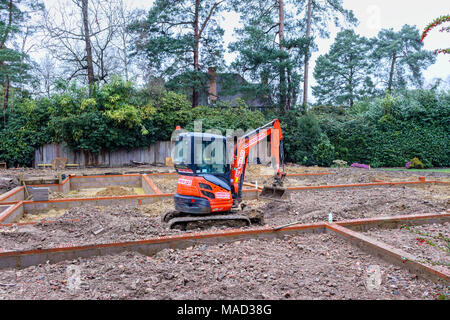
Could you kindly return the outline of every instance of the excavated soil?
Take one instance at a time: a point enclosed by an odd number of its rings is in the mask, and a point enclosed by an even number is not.
[[[132,195],[145,194],[143,188],[138,188],[130,186],[107,186],[109,187],[93,188],[89,188],[74,190],[72,190],[67,193],[57,192],[55,191],[51,192],[49,198],[52,199],[58,199],[81,198],[90,198],[108,196],[121,196]]]
[[[450,181],[450,176],[448,173],[434,172],[418,172],[396,171],[370,170],[354,168],[332,168],[327,171],[332,173],[331,174],[314,176],[294,176],[286,177],[284,185],[289,187],[296,186],[308,186],[331,185],[349,184],[372,183],[376,181],[396,182],[411,181],[419,181],[419,177],[424,176],[427,180]]]
[[[178,177],[178,175],[164,175],[160,176],[150,176],[151,179],[158,187],[163,193],[176,193]]]
[[[450,198],[443,199],[437,198],[433,198],[433,191],[421,190],[402,186],[400,187],[379,187],[344,189],[333,189],[325,191],[317,190],[310,190],[290,193],[290,202],[270,202],[260,208],[265,212],[265,222],[271,224],[282,224],[297,221],[302,223],[323,222],[328,221],[328,216],[331,211],[334,221],[376,217],[400,215],[421,214],[441,212],[450,208]]]
[[[67,175],[73,174],[80,175],[87,175],[108,174],[112,173],[116,174],[139,173],[143,172],[147,173],[170,172],[175,172],[175,169],[172,167],[168,167],[161,165],[144,165],[142,166],[135,166],[115,168],[67,168],[59,171],[59,172],[63,173]],[[18,177],[23,174],[25,179],[29,178],[38,177],[47,177],[54,178],[58,176],[58,171],[56,170],[49,168],[36,169],[34,168],[11,168],[9,169],[0,169],[0,176],[13,175]]]
[[[440,295],[449,294],[448,287],[419,278],[402,268],[391,265],[352,246],[347,242],[330,234],[288,237],[274,240],[252,240],[207,246],[203,245],[181,250],[166,249],[151,257],[132,253],[90,258],[29,267],[24,269],[6,269],[0,275],[0,299],[116,299],[201,300],[216,299],[220,300],[237,299],[269,300],[320,299],[384,299],[388,300],[409,299],[435,299]],[[379,286],[371,286],[376,275],[381,276]],[[379,268],[379,273],[370,273],[375,268]]]
[[[25,223],[36,222],[36,219],[38,216],[39,220],[55,220],[55,218],[58,218],[65,214],[68,210],[66,209],[50,209],[36,215],[28,214],[30,215],[25,215],[16,223]]]
[[[8,174],[1,174],[1,170],[0,172],[0,195],[9,191],[19,186],[20,182],[19,178],[14,175]]]
[[[0,249],[5,251],[55,247],[68,244],[77,245],[147,239],[155,236],[179,233],[181,231],[167,230],[167,225],[161,222],[161,215],[168,210],[173,210],[173,200],[169,198],[165,200],[141,206],[131,205],[117,205],[110,207],[97,207],[89,206],[70,209],[62,215],[56,218],[57,223],[39,223],[35,225],[0,227]],[[405,187],[376,188],[348,190],[310,191],[298,192],[290,194],[291,200],[284,202],[280,202],[268,200],[253,200],[247,202],[249,208],[258,208],[264,212],[264,220],[266,225],[277,226],[297,221],[301,223],[324,222],[328,221],[328,216],[331,211],[335,220],[341,220],[410,214],[418,214],[442,212],[450,207],[450,200],[425,199],[424,191]],[[43,220],[40,216],[25,215],[25,219]],[[208,229],[211,231],[224,229],[224,227]],[[46,220],[56,220],[52,217]]]
[[[450,272],[450,223],[446,223],[440,224],[434,224],[409,227],[404,226],[399,229],[393,230],[388,230],[370,229],[366,234],[381,241],[403,250],[415,256],[419,262],[429,265],[446,272]]]
[[[166,225],[162,224],[160,217],[151,218],[143,215],[138,207],[130,205],[121,205],[112,207],[99,207],[89,206],[70,209],[55,219],[48,218],[34,225],[0,227],[0,251],[9,251],[26,250],[74,245],[81,245],[127,241],[142,240],[165,234],[175,234],[181,231],[167,229]],[[48,219],[56,222],[45,223]],[[32,215],[25,215],[26,219]]]
[[[0,271],[0,299],[278,299],[435,299],[441,294],[449,295],[448,288],[419,278],[403,269],[393,266],[352,246],[347,242],[331,235],[306,235],[268,241],[254,240],[208,246],[200,246],[183,250],[165,250],[152,257],[130,253],[35,266],[23,269],[12,269]],[[52,210],[40,215],[26,215],[21,221],[57,220],[53,223],[40,222],[35,225],[0,227],[0,252],[148,239],[156,236],[185,233],[177,230],[167,230],[160,217],[165,211],[173,209],[173,199],[167,199],[141,206],[129,205],[116,205],[109,207],[88,206],[58,211]],[[297,221],[304,223],[328,221],[328,215],[331,211],[335,220],[440,212],[450,208],[450,194],[448,185],[418,185],[413,186],[357,188],[353,189],[310,190],[292,193],[287,203],[265,200],[246,201],[250,208],[258,208],[264,212],[266,225],[277,226]],[[449,174],[426,172],[389,172],[376,170],[311,168],[288,166],[289,173],[304,173],[332,171],[331,175],[299,177],[287,177],[297,185],[324,185],[371,182],[375,180],[396,181],[417,181],[419,176],[426,176],[428,180],[450,181]],[[396,230],[369,230],[369,235],[413,254],[424,260],[448,263],[448,254],[441,250],[448,242],[415,234],[408,229]],[[151,176],[162,192],[175,192],[177,176]],[[369,276],[368,267],[374,265],[380,267],[382,280],[379,288],[371,291],[366,282]],[[449,237],[449,224],[414,227],[416,231]],[[80,282],[77,290],[70,290],[67,286],[71,279],[68,271],[75,267],[80,273]],[[258,166],[248,172],[247,183],[265,177]],[[437,245],[418,241],[418,237],[430,240]],[[210,232],[224,228],[211,228]]]
[[[132,195],[136,195],[136,193],[128,188],[117,186],[111,186],[113,187],[108,187],[103,190],[100,191],[95,194],[97,196],[121,196]]]

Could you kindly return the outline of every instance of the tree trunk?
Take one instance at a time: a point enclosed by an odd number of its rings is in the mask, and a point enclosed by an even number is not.
[[[8,8],[9,12],[8,19],[8,23],[5,29],[5,33],[0,43],[0,49],[5,49],[6,42],[8,38],[10,30],[11,30],[13,15],[13,1],[11,0],[9,2]],[[10,82],[8,74],[6,74],[5,77],[4,87],[5,89],[4,102],[3,111],[4,123],[6,126],[6,109],[8,108],[9,92],[10,86]],[[4,62],[0,61],[0,66],[4,66]]]
[[[4,124],[6,127],[6,111],[8,107],[9,96],[10,84],[9,77],[10,76],[6,75],[5,80],[5,92],[4,99],[3,112]]]
[[[95,81],[94,76],[93,62],[91,42],[90,39],[90,35],[88,15],[88,0],[82,0],[82,15],[84,30],[84,35],[86,47],[86,58],[87,62],[88,80],[90,94],[92,93],[91,90],[92,90],[91,85],[93,85]]]
[[[280,58],[280,106],[283,112],[286,110],[287,105],[286,100],[287,102],[286,85],[286,72],[285,68],[282,64],[284,63],[284,58]],[[278,0],[279,8],[279,32],[278,30],[279,38],[279,47],[282,52],[284,52],[283,42],[284,40],[284,20],[285,22],[284,13],[284,0]]]
[[[200,39],[199,30],[199,7],[200,5],[199,0],[195,0],[195,8],[194,29],[194,35],[195,45],[193,55],[193,62],[194,72],[198,72],[199,70],[199,43]],[[199,93],[195,85],[193,86],[192,107],[194,108],[198,106],[199,102]]]
[[[397,57],[396,54],[396,52],[394,51],[392,59],[391,68],[389,76],[388,88],[388,92],[391,93],[393,81],[394,70]]]
[[[304,107],[307,107],[306,106],[308,102],[308,91],[309,69],[309,46],[307,46],[305,54],[304,78],[303,102]],[[310,37],[311,29],[311,20],[312,0],[308,0],[307,19],[307,24],[306,37],[308,38]]]
[[[127,37],[123,36],[123,45],[124,63],[124,68],[126,81],[129,81],[129,73],[128,60],[127,56],[128,54],[127,49],[126,38]]]
[[[353,107],[354,103],[354,99],[353,94],[354,90],[353,89],[353,76],[354,74],[353,67],[350,67],[349,83],[350,103],[350,107]],[[350,66],[353,60],[351,55],[349,60],[350,64]]]

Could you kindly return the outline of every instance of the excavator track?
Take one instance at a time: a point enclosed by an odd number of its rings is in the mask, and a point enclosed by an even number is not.
[[[214,227],[223,227],[221,226],[237,228],[248,226],[251,224],[249,217],[244,216],[228,215],[218,215],[216,216],[194,217],[175,218],[169,221],[169,229],[189,230],[198,229],[204,229]]]
[[[231,213],[222,215],[210,215],[204,216],[192,215],[176,211],[167,211],[162,217],[162,222],[168,223],[169,229],[187,230],[200,229],[207,229],[213,227],[224,227],[239,228],[249,226],[253,224],[264,224],[263,214],[261,211],[255,210],[243,210],[241,211],[231,211]]]

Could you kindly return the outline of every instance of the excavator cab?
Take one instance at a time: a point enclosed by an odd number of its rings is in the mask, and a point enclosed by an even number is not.
[[[218,212],[227,211],[231,209],[233,201],[232,189],[230,183],[231,166],[227,158],[227,141],[225,137],[218,135],[194,132],[179,134],[176,139],[173,159],[175,168],[179,176],[175,201],[176,210],[187,213],[194,214],[208,214],[214,212]]]

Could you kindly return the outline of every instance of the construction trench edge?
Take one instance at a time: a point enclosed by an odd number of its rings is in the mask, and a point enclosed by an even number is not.
[[[400,224],[415,225],[450,222],[450,210],[439,214],[412,215],[381,218],[359,219],[329,223],[317,223],[296,225],[279,228],[267,227],[242,230],[236,229],[214,232],[189,233],[180,235],[157,237],[146,240],[64,247],[26,251],[0,252],[0,269],[13,268],[24,268],[29,266],[97,256],[116,254],[126,251],[135,251],[145,255],[153,255],[164,249],[184,249],[194,245],[232,242],[250,239],[270,239],[282,237],[291,234],[298,235],[308,233],[331,233],[348,241],[370,254],[375,255],[390,263],[406,268],[410,272],[433,281],[448,281],[450,274],[449,270],[441,271],[436,268],[422,264],[413,255],[374,239],[360,233],[372,227],[383,228],[396,228]],[[149,175],[168,175],[166,174],[135,174],[126,176],[140,176],[148,191],[152,190],[152,194],[129,196],[51,200],[37,203],[54,205],[71,203],[76,205],[93,202],[97,205],[110,205],[114,201],[137,201],[140,206],[142,203],[174,196],[170,193],[163,193],[151,179]],[[14,189],[0,196],[0,205],[10,207],[0,212],[0,225],[10,226],[25,213],[26,209],[33,201],[20,200],[20,193],[25,198],[25,185]],[[318,189],[323,191],[338,188],[355,188],[379,186],[389,186],[434,183],[439,184],[449,184],[442,181],[427,181],[421,176],[418,181],[393,182],[379,181],[372,183],[298,187],[288,187],[287,189],[294,192]],[[38,186],[52,187],[61,190],[67,183],[71,186],[71,179],[91,178],[104,178],[104,176],[85,176],[81,177],[69,176],[61,184],[43,185]],[[261,188],[243,190],[245,199],[256,199]],[[299,174],[303,175],[319,175],[317,174]],[[51,220],[44,223],[52,223]],[[25,223],[19,225],[34,224]]]

